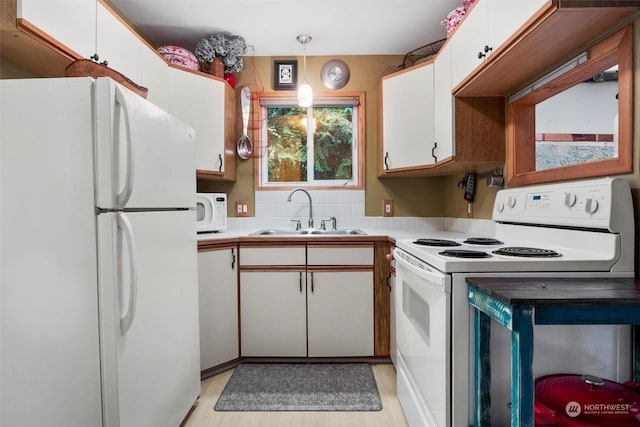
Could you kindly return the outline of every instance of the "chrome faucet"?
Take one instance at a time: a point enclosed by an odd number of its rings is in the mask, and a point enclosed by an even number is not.
[[[308,224],[309,228],[313,228],[313,221],[312,204],[312,200],[311,196],[307,190],[300,188],[296,188],[288,195],[287,200],[288,202],[292,202],[291,201],[292,196],[295,192],[300,191],[304,192],[307,196],[309,200],[309,217]]]

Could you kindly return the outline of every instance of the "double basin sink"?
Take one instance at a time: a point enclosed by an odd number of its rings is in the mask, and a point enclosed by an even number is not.
[[[318,229],[292,230],[280,229],[262,229],[250,234],[252,236],[296,236],[305,235],[328,236],[351,235],[367,235],[363,230],[349,228],[347,229],[328,230]]]

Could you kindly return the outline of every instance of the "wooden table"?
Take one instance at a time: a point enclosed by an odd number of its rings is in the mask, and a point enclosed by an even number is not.
[[[580,278],[513,278],[469,277],[468,282],[468,301],[474,308],[474,387],[475,397],[474,426],[490,426],[490,318],[511,330],[512,349],[511,356],[511,427],[534,427],[533,324],[551,325],[570,324],[633,324],[633,381],[640,381],[640,338],[640,290],[640,283],[634,279]]]

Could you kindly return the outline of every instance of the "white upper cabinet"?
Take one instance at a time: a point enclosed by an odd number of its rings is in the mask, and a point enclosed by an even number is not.
[[[148,92],[147,99],[164,110],[169,110],[169,91],[167,83],[169,76],[169,68],[165,60],[161,57],[153,50],[149,48],[143,48],[141,56],[141,79],[139,84],[147,88]]]
[[[97,0],[17,0],[17,18],[25,20],[82,57],[88,58],[96,52],[96,31],[95,29]]]
[[[454,130],[454,114],[452,88],[451,82],[452,78],[451,56],[452,48],[449,42],[440,51],[434,63],[434,138],[436,146],[434,153],[438,162],[442,161],[451,157],[455,153]]]
[[[109,67],[123,74],[135,83],[141,84],[142,76],[142,53],[145,46],[135,33],[122,23],[123,22],[100,3],[98,7],[97,32],[97,50],[100,62],[106,60]]]
[[[196,169],[222,174],[231,167],[235,173],[235,168],[230,159],[235,160],[235,155],[225,158],[225,113],[225,91],[227,83],[205,74],[169,67],[169,112],[195,128],[196,132]]]
[[[381,136],[382,144],[381,163],[382,172],[389,170],[408,168],[420,165],[433,164],[435,161],[432,152],[434,141],[434,78],[433,63],[426,63],[413,68],[391,75],[383,77],[381,91],[382,107],[382,131]]]
[[[548,1],[546,0],[530,0],[524,1],[502,0],[483,0],[475,3],[473,7],[453,34],[450,42],[453,46],[452,57],[452,87],[456,86],[479,65],[496,50]]]

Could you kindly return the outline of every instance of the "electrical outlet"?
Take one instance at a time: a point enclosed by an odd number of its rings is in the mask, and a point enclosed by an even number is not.
[[[473,218],[473,204],[472,202],[468,202],[467,205],[467,217],[471,218],[472,216]]]
[[[249,216],[249,202],[246,200],[239,200],[235,202],[236,209],[235,212],[236,217],[244,217]]]
[[[383,200],[383,216],[385,217],[389,217],[393,216],[393,200]]]

